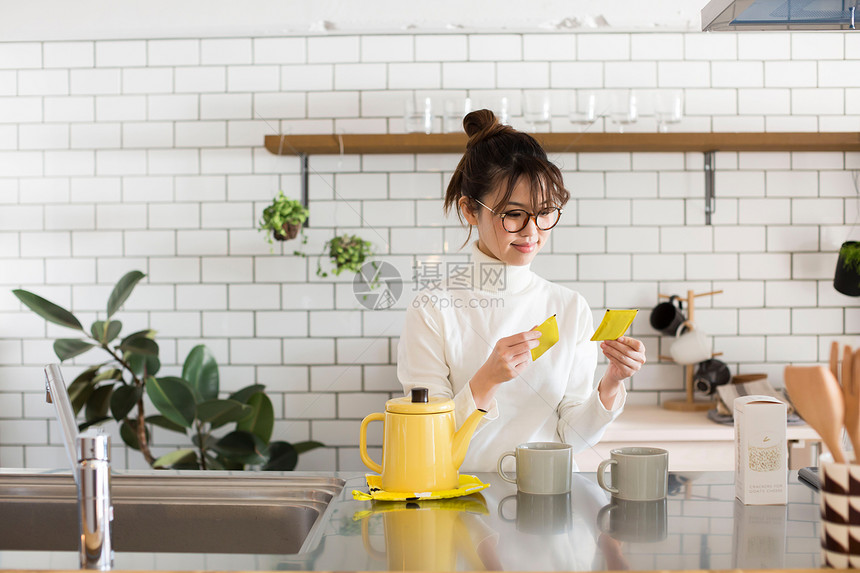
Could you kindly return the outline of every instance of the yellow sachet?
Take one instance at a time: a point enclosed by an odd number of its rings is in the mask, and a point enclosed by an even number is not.
[[[590,340],[592,341],[615,340],[621,337],[631,325],[638,312],[636,309],[628,310],[613,310],[607,309],[601,322]]]
[[[559,340],[559,331],[555,313],[535,329],[542,333],[542,337],[538,338],[539,345],[531,350],[532,361],[536,360]]]

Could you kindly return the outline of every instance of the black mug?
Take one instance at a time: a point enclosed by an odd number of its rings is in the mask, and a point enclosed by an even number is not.
[[[650,323],[653,328],[666,335],[675,336],[678,328],[686,319],[682,311],[683,306],[679,295],[672,295],[667,302],[663,302],[654,307],[650,316]]]
[[[694,375],[694,385],[697,390],[708,395],[714,394],[718,386],[728,383],[731,379],[731,374],[727,365],[721,361],[716,359],[709,359],[699,363],[696,371]]]

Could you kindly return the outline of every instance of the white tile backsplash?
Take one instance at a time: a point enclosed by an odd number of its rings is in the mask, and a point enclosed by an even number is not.
[[[501,62],[497,64],[497,86],[500,88],[518,88],[522,89],[531,88],[548,88],[550,84],[549,62]]]
[[[791,34],[780,32],[767,33],[759,32],[750,32],[743,34],[737,34],[738,48],[738,59],[745,60],[787,60],[791,58]]]
[[[465,35],[449,35],[417,35],[415,38],[415,57],[416,61],[463,61],[467,59],[469,38]]]
[[[0,286],[29,288],[89,319],[101,311],[115,281],[128,270],[139,268],[149,275],[118,314],[126,328],[158,330],[166,369],[175,373],[190,346],[203,341],[219,356],[224,389],[264,382],[275,401],[279,439],[320,439],[330,446],[307,463],[342,469],[358,463],[353,442],[342,440],[343,431],[400,390],[395,371],[396,345],[412,290],[411,273],[416,259],[465,260],[460,246],[466,236],[455,215],[442,213],[442,197],[460,156],[426,154],[311,156],[311,215],[305,258],[293,255],[299,241],[269,245],[256,228],[260,213],[280,188],[295,198],[301,189],[298,158],[273,156],[261,147],[265,134],[400,132],[404,99],[431,97],[438,109],[446,99],[496,106],[506,96],[514,125],[521,127],[523,90],[551,89],[555,131],[574,131],[565,114],[573,91],[637,87],[643,96],[642,116],[632,132],[657,129],[648,104],[656,89],[683,89],[685,118],[673,131],[860,131],[859,42],[851,35],[802,33],[417,33],[402,30],[396,34],[34,42],[0,44]],[[849,340],[860,326],[859,302],[831,288],[836,248],[851,233],[858,207],[850,170],[860,167],[858,153],[717,153],[715,224],[704,226],[704,182],[702,153],[552,153],[572,194],[563,219],[533,267],[540,275],[581,292],[599,315],[604,305],[649,308],[659,292],[723,290],[711,300],[698,300],[698,320],[735,373],[777,368],[789,362],[820,363],[830,340]],[[24,310],[8,292],[0,297],[0,466],[31,465],[63,458],[29,389],[17,383],[52,357],[50,341],[69,333]],[[401,300],[389,311],[367,311],[354,297],[350,275],[318,278],[316,258],[327,238],[348,231],[373,241],[381,258],[394,264],[405,280]],[[630,403],[656,403],[683,390],[682,369],[656,361],[660,340],[645,323],[633,331],[647,343],[652,360],[630,384]],[[158,448],[177,445],[157,432]],[[607,120],[588,131],[614,130]],[[131,451],[128,465],[142,463]]]
[[[357,36],[337,36],[335,37],[310,37],[307,39],[308,49],[308,63],[356,62],[360,60],[360,38]]]
[[[444,62],[442,65],[442,87],[446,89],[458,88],[463,89],[469,89],[492,88],[496,87],[496,67],[494,63],[452,62]]]
[[[597,33],[593,34],[582,34],[577,36],[577,58],[580,60],[626,60],[630,58],[630,36],[627,34],[606,34]]]
[[[38,68],[42,67],[42,44],[31,42],[25,43],[5,43],[0,46],[0,68],[5,69],[15,69]]]
[[[665,61],[658,64],[659,87],[664,88],[693,87],[709,87],[711,84],[711,63],[707,62],[690,61],[686,62]]]
[[[202,39],[200,42],[200,63],[203,65],[222,64],[248,64],[252,63],[252,40],[247,38],[237,38],[233,39]]]
[[[255,38],[253,41],[253,59],[255,64],[276,64],[303,63],[306,59],[306,38],[300,37],[269,37],[265,38]]]
[[[225,90],[226,86],[226,68],[222,66],[209,66],[205,67],[179,67],[174,70],[175,84],[175,91],[178,93],[191,93],[220,92]]]
[[[576,58],[576,34],[552,34],[548,35],[536,34],[525,34],[523,37],[523,60],[530,60],[546,61],[559,60],[571,60]]]
[[[841,60],[839,61],[822,61],[818,63],[818,85],[821,87],[860,87],[860,79],[856,75],[860,70],[860,62],[849,60]]]
[[[95,42],[95,63],[97,67],[122,67],[143,66],[147,64],[146,42],[139,40],[123,40],[117,41],[106,40]]]

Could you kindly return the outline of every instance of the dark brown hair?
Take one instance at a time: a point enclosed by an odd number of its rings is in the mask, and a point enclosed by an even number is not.
[[[469,137],[466,150],[447,187],[443,212],[448,213],[453,206],[462,222],[459,201],[461,197],[466,197],[474,210],[480,206],[475,202],[500,187],[505,190],[492,209],[500,213],[506,206],[518,182],[523,178],[529,183],[533,213],[537,212],[546,204],[561,208],[569,199],[571,194],[564,187],[562,175],[558,167],[548,160],[546,153],[532,136],[499,123],[492,111],[484,109],[468,113],[463,120],[464,129]]]

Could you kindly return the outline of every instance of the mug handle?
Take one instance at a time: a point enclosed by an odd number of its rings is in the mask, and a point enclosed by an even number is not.
[[[518,497],[515,495],[510,495],[500,500],[497,511],[499,516],[502,520],[508,522],[512,522],[516,520],[514,519],[508,518],[504,516],[503,509],[504,505],[512,499],[516,499]]]
[[[617,488],[607,485],[605,478],[605,472],[607,468],[610,464],[616,464],[619,462],[615,459],[609,458],[611,459],[606,459],[600,462],[597,472],[597,480],[600,487],[605,490],[611,493],[616,494],[620,491]]]
[[[610,534],[610,530],[609,525],[607,522],[612,510],[617,506],[613,503],[604,506],[600,509],[597,515],[597,523],[598,527],[603,533]]]
[[[510,451],[505,453],[500,457],[498,461],[497,468],[498,473],[502,479],[510,483],[516,484],[516,480],[509,477],[502,468],[502,463],[505,458],[509,456],[516,459],[516,455],[514,451]]]
[[[688,320],[685,320],[680,324],[676,330],[675,336],[679,338],[682,328],[687,327],[691,331],[696,330],[694,323]]]
[[[671,295],[669,299],[669,302],[674,305],[675,305],[675,301],[677,301],[677,305],[676,305],[679,310],[683,310],[683,299],[678,295]]]

